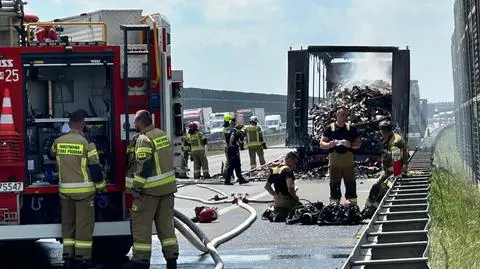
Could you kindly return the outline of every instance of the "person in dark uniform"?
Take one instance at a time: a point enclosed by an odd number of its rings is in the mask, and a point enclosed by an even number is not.
[[[274,197],[274,212],[276,221],[284,221],[287,217],[289,212],[295,207],[301,205],[299,198],[296,193],[295,184],[295,178],[293,170],[295,167],[299,156],[294,152],[289,152],[282,163],[278,166],[270,170],[270,175],[268,178],[264,188],[268,192]],[[273,184],[274,190],[272,187]]]
[[[228,131],[225,135],[226,142],[228,140],[227,153],[227,157],[228,165],[225,176],[225,185],[232,185],[234,184],[230,181],[234,171],[239,181],[239,184],[244,184],[250,182],[245,179],[241,173],[241,168],[240,149],[243,148],[241,128],[237,128],[235,125],[235,119],[231,119]]]
[[[329,163],[330,185],[330,203],[340,203],[341,195],[341,181],[343,177],[346,190],[345,197],[348,203],[357,204],[357,198],[354,165],[355,163],[354,158],[353,149],[357,149],[361,146],[361,141],[355,127],[350,125],[347,121],[348,119],[348,113],[346,107],[338,107],[336,111],[336,122],[332,123],[326,128],[319,146],[324,149],[329,149]]]

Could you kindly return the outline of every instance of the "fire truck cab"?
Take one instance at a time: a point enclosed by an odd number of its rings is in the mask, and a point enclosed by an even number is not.
[[[183,134],[182,101],[181,94],[182,78],[172,79],[171,58],[170,25],[165,17],[159,14],[142,15],[142,10],[102,10],[47,22],[38,22],[14,7],[0,14],[0,20],[5,19],[20,31],[9,39],[0,39],[0,96],[2,104],[0,128],[0,240],[34,240],[46,238],[56,238],[61,240],[61,220],[58,190],[58,173],[55,161],[50,160],[47,156],[54,139],[70,130],[68,123],[69,112],[82,108],[88,112],[86,136],[90,141],[95,143],[107,177],[107,193],[96,196],[96,221],[94,233],[93,255],[103,258],[125,256],[131,248],[130,213],[131,197],[124,192],[127,142],[134,133],[133,121],[136,110],[146,109],[152,113],[155,126],[165,130],[171,139],[177,176],[184,177],[187,171],[180,140]],[[18,43],[12,41],[18,36]]]

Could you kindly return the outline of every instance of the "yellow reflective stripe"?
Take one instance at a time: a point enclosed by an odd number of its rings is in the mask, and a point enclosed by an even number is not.
[[[82,158],[81,161],[81,170],[83,175],[84,181],[84,182],[88,182],[89,180],[88,174],[86,169],[87,165],[87,158]]]
[[[160,160],[157,152],[154,157],[155,163],[156,172],[158,175],[162,173],[160,164]]]
[[[127,149],[127,153],[130,153],[135,152],[135,147],[133,146],[128,146]]]
[[[94,150],[92,150],[87,153],[87,157],[90,158],[96,156],[98,156],[98,152],[95,148]]]
[[[84,152],[84,146],[83,144],[65,143],[58,143],[57,146],[57,154],[64,155],[70,155],[83,156]]]
[[[129,177],[126,177],[125,180],[125,184],[126,188],[131,188],[133,187],[133,183],[134,179]]]
[[[92,247],[92,241],[81,241],[77,240],[75,243],[75,248],[87,248],[87,249]]]
[[[56,159],[58,170],[59,183],[63,182],[62,181],[62,168],[60,158],[58,154],[56,157]]]
[[[89,187],[79,188],[61,188],[61,186],[59,190],[61,193],[68,194],[87,194],[95,192],[95,187],[93,186]]]
[[[167,136],[161,136],[154,139],[153,138],[153,142],[157,151],[167,147],[170,145],[169,142],[169,140]]]
[[[98,189],[104,188],[106,187],[106,183],[105,180],[103,180],[99,183],[95,183],[95,188]]]
[[[71,238],[64,238],[63,241],[63,245],[66,246],[74,246],[75,244],[75,240]]]
[[[144,184],[146,181],[146,179],[142,177],[138,176],[134,176],[134,179],[133,180],[140,183]]]
[[[138,153],[143,152],[148,153],[152,153],[152,148],[148,147],[140,147],[134,152]]]
[[[148,182],[144,185],[144,188],[151,188],[163,185],[177,181],[175,176],[171,176],[163,179],[161,179],[156,181]]]
[[[139,251],[151,251],[151,244],[138,243],[134,243],[133,245],[133,249]]]
[[[161,241],[162,247],[166,247],[175,246],[178,244],[176,238],[167,238]]]

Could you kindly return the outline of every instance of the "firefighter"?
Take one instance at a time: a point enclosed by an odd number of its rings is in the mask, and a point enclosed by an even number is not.
[[[59,177],[59,191],[61,199],[62,230],[63,244],[63,257],[65,261],[64,268],[94,268],[91,261],[92,257],[92,237],[95,220],[95,216],[94,197],[96,192],[104,192],[106,185],[103,170],[100,164],[96,147],[93,143],[89,143],[85,136],[83,131],[86,125],[85,120],[87,112],[83,110],[78,110],[70,114],[69,123],[71,130],[53,141],[50,157],[56,159]]]
[[[269,193],[274,197],[274,209],[275,221],[285,221],[292,208],[301,205],[299,198],[296,193],[295,184],[295,177],[293,171],[296,165],[299,156],[294,152],[288,152],[282,164],[270,170],[270,174],[264,188]],[[272,187],[273,184],[274,190]]]
[[[235,120],[234,118],[230,120],[230,125],[226,134],[225,137],[228,142],[227,150],[226,151],[228,164],[227,169],[225,175],[225,185],[232,185],[234,184],[230,181],[234,171],[239,181],[239,184],[244,184],[250,182],[245,179],[241,173],[241,168],[240,149],[244,150],[243,149],[243,135],[240,126],[235,126]]]
[[[189,124],[189,128],[187,138],[187,142],[190,147],[191,151],[191,155],[193,159],[194,165],[194,178],[199,179],[201,175],[203,169],[203,175],[205,179],[210,179],[208,161],[205,151],[205,146],[207,143],[207,139],[203,137],[203,134],[199,131],[199,127],[197,123],[192,122]]]
[[[250,169],[252,170],[256,168],[256,154],[259,157],[260,165],[265,165],[264,151],[263,150],[267,148],[266,144],[263,137],[263,132],[260,126],[258,126],[258,116],[252,116],[249,120],[251,125],[247,125],[244,130],[246,137],[246,144],[249,152],[250,162]]]
[[[224,116],[223,134],[224,136],[224,147],[226,160],[224,164],[223,171],[222,169],[221,174],[225,175],[228,168],[228,158],[227,151],[230,140],[229,138],[230,136],[229,134],[231,130],[231,122],[232,120],[235,121],[235,119],[233,115],[229,113],[226,113]]]
[[[356,185],[355,179],[354,164],[355,164],[353,150],[359,148],[361,144],[361,141],[355,127],[350,125],[347,121],[348,119],[348,113],[346,107],[338,107],[336,110],[336,121],[327,126],[324,132],[323,137],[320,143],[321,148],[325,149],[329,149],[329,157],[330,191],[330,203],[340,204],[341,195],[341,181],[343,177],[346,192],[345,197],[348,203],[356,204],[357,200]]]
[[[408,170],[407,161],[408,163],[409,154],[404,139],[398,134],[393,132],[393,127],[391,121],[383,121],[379,124],[379,128],[382,134],[384,148],[382,156],[382,172],[380,176],[372,187],[366,202],[365,207],[362,213],[365,219],[371,218],[378,207],[381,200],[391,185],[391,183],[388,179],[393,173],[393,166],[392,151],[399,149],[402,153],[402,170],[405,174]]]
[[[163,255],[166,260],[168,269],[177,268],[177,261],[179,253],[179,249],[173,222],[174,206],[174,194],[177,190],[173,162],[173,157],[170,143],[168,138],[162,130],[153,127],[152,117],[148,111],[141,110],[136,113],[135,120],[135,127],[139,135],[135,143],[135,171],[133,179],[126,182],[126,186],[133,194],[134,199],[131,210],[132,214],[133,261],[124,267],[131,268],[149,268],[150,264],[151,252],[152,219],[155,223],[158,237],[161,243]]]

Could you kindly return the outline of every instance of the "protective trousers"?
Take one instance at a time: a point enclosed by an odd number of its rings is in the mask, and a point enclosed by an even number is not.
[[[92,256],[91,252],[92,248],[92,236],[94,228],[95,218],[94,196],[80,200],[75,200],[68,198],[62,196],[61,201],[62,227],[63,247],[63,255],[64,259],[73,258],[80,260],[91,260]]]
[[[232,150],[234,149],[230,149],[230,151],[227,151],[227,159],[229,164],[226,171],[225,178],[225,182],[229,183],[235,170],[236,177],[237,177],[239,181],[243,181],[245,180],[241,173],[241,160],[240,158],[238,149]]]
[[[266,163],[265,161],[263,147],[260,145],[256,146],[251,146],[248,148],[250,160],[250,169],[255,169],[256,167],[256,155],[258,155],[260,163],[260,165],[264,165]]]
[[[228,147],[225,147],[224,152],[225,150],[225,155],[226,159],[222,173],[223,174],[225,174],[228,169],[229,160],[228,153]]]
[[[392,174],[387,171],[383,171],[379,177],[376,182],[371,188],[365,206],[371,208],[372,210],[378,208],[379,205],[384,196],[388,190],[389,188],[387,182],[389,175],[391,175]]]
[[[291,209],[302,204],[298,201],[295,201],[291,196],[282,194],[283,193],[279,193],[275,196],[274,203],[275,201],[274,208],[274,213],[278,215],[283,218],[283,217],[286,218],[291,210]]]
[[[343,178],[346,191],[345,196],[346,199],[355,202],[357,197],[356,188],[355,174],[354,169],[354,156],[352,152],[349,151],[345,153],[340,153],[334,152],[329,154],[329,163],[330,185],[330,197],[331,201],[340,202],[341,196],[342,196],[341,189],[341,182],[342,178]]]
[[[151,256],[152,219],[155,223],[158,237],[161,243],[163,255],[166,260],[177,259],[179,254],[179,248],[175,234],[174,223],[174,194],[170,194],[163,196],[157,196],[141,195],[132,203],[132,224],[133,246],[133,262],[149,264]]]
[[[206,156],[205,151],[194,151],[191,153],[192,155],[194,166],[194,178],[200,178],[201,174],[202,170],[203,171],[203,175],[209,175],[209,171],[208,160]]]

